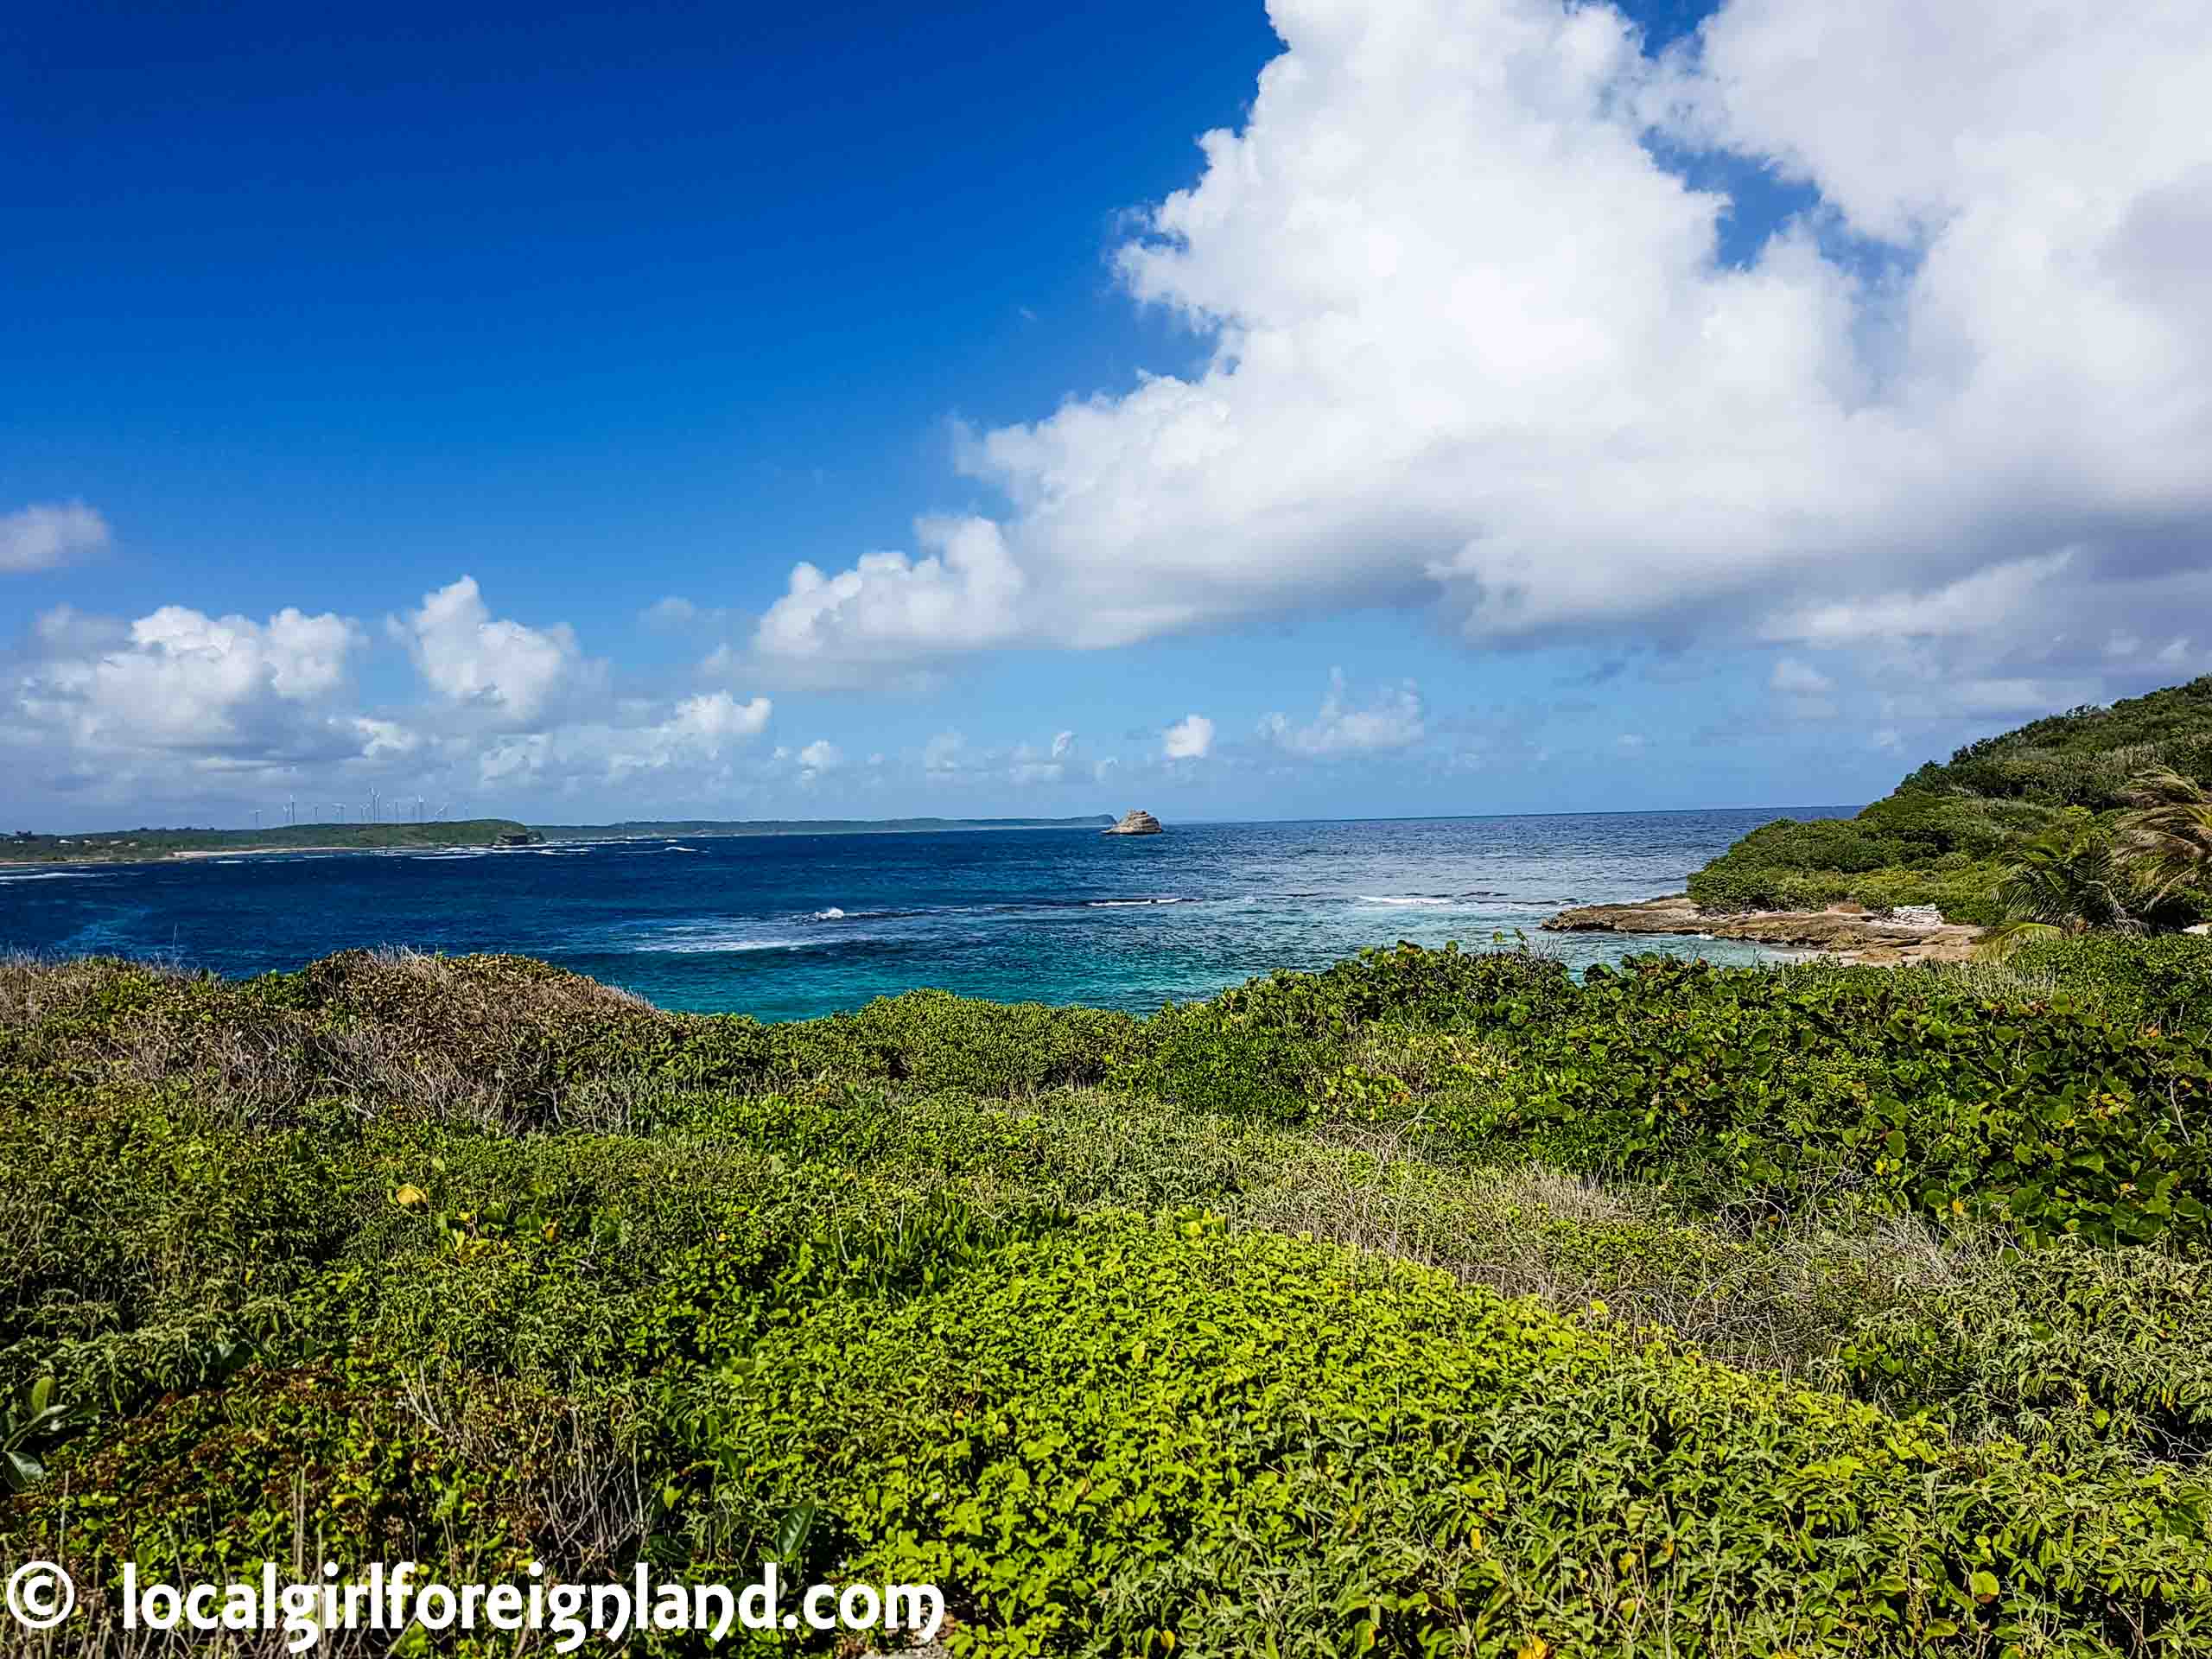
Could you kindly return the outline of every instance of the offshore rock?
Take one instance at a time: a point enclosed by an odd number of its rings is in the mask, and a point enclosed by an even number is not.
[[[1131,810],[1114,824],[1101,833],[1108,835],[1150,835],[1162,833],[1162,826],[1158,819],[1148,812],[1141,810]]]

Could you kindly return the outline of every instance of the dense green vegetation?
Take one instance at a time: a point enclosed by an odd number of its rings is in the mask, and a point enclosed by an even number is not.
[[[2144,805],[2133,793],[2141,780],[2162,768],[2198,785],[2212,784],[2212,676],[2102,708],[2079,708],[1969,745],[1946,763],[1923,766],[1851,820],[1777,821],[1754,831],[1689,879],[1689,894],[1707,910],[1806,909],[1851,899],[1878,912],[1905,905],[1936,905],[1948,919],[1992,926],[2008,918],[2005,878],[2024,858],[2055,861],[2068,871],[2103,858],[2126,809]],[[2147,919],[2168,925],[2192,920],[2212,906],[2212,894],[2200,882],[2157,896]]]
[[[542,963],[349,954],[243,983],[114,962],[0,964],[0,1387],[10,1403],[0,1552],[66,1558],[96,1607],[119,1571],[412,1556],[465,1577],[537,1559],[596,1578],[639,1558],[737,1576],[772,1555],[808,1575],[943,1584],[959,1654],[2184,1655],[2212,1649],[2212,945],[2184,937],[2030,943],[1999,965],[1725,970],[1655,957],[1577,981],[1541,957],[1396,949],[1139,1018],[916,993],[808,1023],[670,1014]]]
[[[54,862],[137,861],[164,858],[181,853],[214,853],[264,849],[367,849],[494,845],[503,837],[530,834],[522,823],[503,818],[442,822],[365,823],[304,823],[236,830],[187,828],[120,830],[64,836],[20,832],[0,840],[0,861]]]

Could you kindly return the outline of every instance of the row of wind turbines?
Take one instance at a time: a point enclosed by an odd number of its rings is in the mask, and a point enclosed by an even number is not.
[[[283,823],[289,827],[303,823],[360,823],[444,821],[450,814],[452,804],[449,800],[430,811],[427,796],[412,797],[412,810],[409,811],[409,797],[385,797],[379,791],[372,788],[368,800],[351,803],[341,800],[306,803],[304,815],[297,797],[289,798],[284,808]],[[257,808],[251,810],[254,829],[264,828],[264,810]],[[316,808],[327,805],[329,817],[316,817]]]

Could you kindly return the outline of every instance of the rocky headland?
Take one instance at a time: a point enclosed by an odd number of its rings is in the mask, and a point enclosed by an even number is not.
[[[1924,961],[1962,961],[1970,958],[1983,930],[1974,926],[1945,922],[1931,907],[1901,909],[1884,917],[1848,903],[1815,911],[1774,911],[1726,914],[1707,913],[1687,895],[1678,893],[1630,904],[1579,906],[1563,911],[1541,925],[1545,931],[1691,935],[1817,950],[1849,961],[1880,965]]]
[[[1162,825],[1154,816],[1142,810],[1131,810],[1115,823],[1101,833],[1108,835],[1154,835],[1162,833]]]

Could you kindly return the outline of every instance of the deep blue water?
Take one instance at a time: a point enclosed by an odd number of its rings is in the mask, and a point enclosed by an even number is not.
[[[693,838],[491,851],[288,855],[0,873],[0,949],[157,957],[234,976],[292,967],[343,947],[391,945],[447,952],[498,950],[535,956],[635,991],[665,1007],[793,1019],[858,1006],[874,996],[929,985],[988,998],[1084,1003],[1148,1012],[1166,1000],[1200,997],[1275,967],[1318,968],[1363,947],[1401,940],[1484,949],[1497,933],[1526,929],[1537,947],[1577,967],[1636,950],[1669,949],[1732,962],[1758,959],[1755,947],[1710,941],[1537,934],[1536,924],[1564,905],[1637,899],[1681,889],[1686,874],[1783,810],[1175,826],[1156,837],[1107,837],[1083,830]]]

